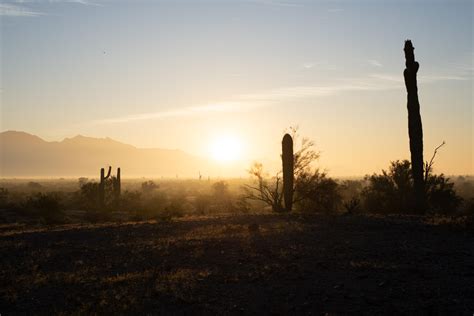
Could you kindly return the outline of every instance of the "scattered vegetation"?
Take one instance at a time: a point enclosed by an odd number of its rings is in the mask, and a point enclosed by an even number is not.
[[[231,213],[242,214],[284,212],[282,186],[282,180],[278,176],[268,177],[261,164],[254,164],[251,179],[232,179],[215,181],[183,180],[128,180],[123,183],[124,188],[118,201],[115,200],[111,183],[106,182],[104,207],[99,206],[99,183],[93,180],[81,181],[64,180],[60,181],[44,180],[40,182],[41,191],[31,190],[27,181],[1,180],[0,185],[0,222],[54,223],[120,221],[157,219],[166,220],[182,216],[226,214]],[[300,213],[316,212],[339,214],[361,214],[365,213],[388,214],[413,214],[413,182],[408,161],[394,161],[388,169],[361,179],[344,180],[331,178],[325,173],[316,168],[307,168],[305,172],[299,172],[295,178],[293,212]],[[426,186],[429,209],[427,215],[450,216],[474,216],[474,178],[467,176],[451,179],[443,175],[429,174]]]
[[[285,134],[282,144],[282,169],[271,178],[260,163],[254,163],[249,170],[250,179],[209,181],[193,180],[131,180],[122,187],[119,167],[115,176],[111,176],[111,166],[105,175],[105,168],[101,169],[99,182],[82,177],[73,185],[66,180],[37,182],[27,181],[2,181],[0,189],[0,221],[5,222],[23,221],[40,223],[121,221],[132,220],[165,220],[190,215],[210,215],[228,213],[238,213],[242,214],[267,212],[284,213],[292,212],[305,213],[359,214],[366,213],[391,214],[412,214],[420,212],[411,163],[407,160],[391,162],[389,169],[379,174],[368,175],[363,179],[337,180],[330,177],[315,165],[320,156],[311,140],[298,137],[297,128],[290,128],[290,134]],[[433,164],[437,151],[444,143],[436,148],[430,162],[426,162],[424,168],[424,190],[426,214],[442,216],[472,216],[474,212],[474,180],[470,177],[458,177],[454,183],[443,174],[433,174]],[[293,142],[298,144],[294,151]]]
[[[411,165],[408,160],[391,162],[389,171],[382,170],[382,174],[374,174],[365,178],[368,184],[362,191],[362,195],[364,203],[364,207],[368,212],[379,213],[414,213],[416,206],[414,187],[414,183],[411,170]],[[440,214],[454,214],[463,200],[454,192],[454,183],[450,182],[443,174],[437,175],[428,172],[426,176],[425,188],[426,192],[426,200],[428,212]]]

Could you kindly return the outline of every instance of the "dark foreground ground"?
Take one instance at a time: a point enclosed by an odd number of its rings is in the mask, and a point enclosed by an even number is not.
[[[474,234],[472,230],[448,225],[430,225],[417,218],[375,218],[348,216],[313,216],[243,215],[239,216],[186,219],[172,222],[112,224],[81,226],[65,226],[34,230],[19,226],[0,226],[0,314],[5,315],[22,313],[45,314],[57,313],[76,314],[104,313],[175,314],[189,313],[228,314],[345,314],[349,313],[378,314],[474,314]]]

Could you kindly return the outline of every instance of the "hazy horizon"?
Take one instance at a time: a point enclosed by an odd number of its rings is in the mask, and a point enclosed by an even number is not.
[[[1,131],[16,130],[34,134],[48,141],[58,141],[78,135],[112,139],[141,148],[163,148],[178,149],[240,170],[243,176],[251,161],[262,161],[272,173],[280,164],[281,137],[287,127],[298,125],[302,136],[312,139],[321,153],[318,165],[336,177],[361,176],[387,169],[390,161],[410,158],[407,125],[406,92],[403,80],[404,59],[403,45],[406,38],[413,40],[416,59],[420,64],[418,81],[424,136],[424,160],[429,160],[435,147],[446,140],[436,159],[435,171],[453,175],[474,174],[473,155],[472,102],[473,72],[472,1],[428,2],[365,1],[354,3],[347,1],[271,1],[259,0],[122,2],[102,1],[39,1],[3,1],[0,5],[1,33]]]
[[[126,155],[121,155],[121,161],[117,162],[116,156],[111,152],[112,160],[97,154],[96,167],[90,167],[83,170],[71,169],[77,173],[50,174],[48,170],[42,170],[31,166],[25,166],[33,169],[33,173],[29,174],[13,174],[9,173],[5,176],[6,154],[0,160],[0,179],[4,180],[13,179],[23,180],[30,179],[48,179],[52,180],[60,178],[65,179],[76,179],[80,177],[98,178],[98,172],[101,167],[106,167],[110,165],[114,168],[121,167],[124,174],[121,178],[128,179],[154,179],[177,180],[186,180],[199,179],[200,173],[205,181],[210,177],[213,181],[221,179],[244,179],[250,177],[246,169],[240,169],[240,165],[235,162],[219,162],[204,156],[192,155],[184,150],[175,148],[160,148],[152,147],[146,148],[138,147],[133,144],[124,143],[108,137],[100,138],[78,134],[77,135],[58,140],[48,140],[43,138],[39,135],[35,135],[22,131],[0,131],[0,136],[10,133],[26,135],[33,137],[37,137],[48,144],[56,145],[73,141],[78,142],[82,145],[88,145],[92,148],[97,147],[96,141],[103,142],[111,142],[118,145],[131,146],[138,150],[142,149],[149,150],[162,150],[182,154],[189,155],[204,162],[190,171],[187,167],[183,175],[182,167],[176,166],[170,166],[169,171],[163,174],[157,174],[153,165],[162,163],[156,161],[148,163],[148,166],[144,166],[145,170],[141,173],[132,168],[131,173],[123,164],[129,159],[124,159]],[[363,179],[365,176],[380,172],[382,170],[374,170],[371,174],[351,175],[339,175],[334,177],[340,180]],[[266,166],[267,176],[271,178],[280,167],[281,162],[277,160],[271,164]],[[84,147],[80,148],[74,148],[68,147],[66,151],[78,150],[70,156],[74,156],[79,151],[84,152]],[[447,174],[447,176],[465,176],[472,177],[474,174]],[[5,140],[0,137],[0,145],[2,145],[2,150],[5,150]],[[36,162],[40,161],[38,154],[48,154],[44,151],[41,153],[36,153]],[[24,155],[16,155],[14,152],[13,156],[15,161]],[[34,172],[43,172],[43,175],[35,175]],[[20,161],[21,168],[25,167]],[[58,155],[53,151],[52,155]],[[131,160],[130,164],[134,164]],[[63,155],[68,153],[64,152]]]

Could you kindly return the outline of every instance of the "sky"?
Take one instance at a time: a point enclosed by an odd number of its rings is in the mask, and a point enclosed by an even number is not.
[[[108,137],[140,147],[178,148],[195,155],[216,158],[216,146],[228,142],[239,148],[228,148],[238,160],[215,163],[231,163],[236,173],[243,174],[252,161],[262,161],[272,173],[280,164],[281,139],[288,126],[299,126],[299,134],[313,140],[321,154],[318,166],[333,176],[362,176],[386,169],[392,160],[409,158],[406,95],[403,79],[404,61],[403,40],[411,39],[415,48],[415,56],[420,65],[418,84],[424,133],[424,154],[427,161],[441,141],[447,142],[436,158],[435,171],[447,174],[474,174],[473,159],[473,1],[301,1],[297,0],[143,1],[40,1],[1,1],[0,5],[1,83],[0,131],[17,130],[35,134],[46,140],[55,141],[78,134],[95,137]]]

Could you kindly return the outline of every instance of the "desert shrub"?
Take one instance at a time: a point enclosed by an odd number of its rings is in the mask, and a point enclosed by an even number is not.
[[[230,193],[228,184],[224,181],[221,181],[217,182],[212,185],[213,195],[213,199],[215,203],[218,212],[219,211],[224,211],[228,212],[233,210],[232,199],[232,197]]]
[[[154,191],[159,188],[159,185],[155,184],[153,181],[149,180],[150,181],[146,181],[141,184],[141,188],[144,194],[149,194],[153,192]]]
[[[199,194],[195,197],[194,202],[194,208],[196,213],[200,215],[202,215],[207,214],[210,210],[210,209],[212,202],[212,198],[210,195],[204,194]]]
[[[214,194],[216,197],[228,195],[229,191],[228,188],[228,184],[224,181],[218,181],[212,185],[213,191],[214,189]]]
[[[474,180],[464,177],[460,176],[456,179],[454,188],[458,195],[467,200],[474,198]]]
[[[408,160],[391,162],[389,171],[382,170],[382,174],[374,174],[365,178],[368,184],[363,190],[362,194],[365,210],[378,213],[410,213],[414,208],[415,202],[414,195],[413,180],[411,170],[411,165]],[[461,200],[456,194],[453,188],[453,184],[443,174],[435,175],[427,173],[425,186],[426,192],[427,206],[429,211],[439,213],[452,213],[459,207]]]
[[[355,197],[354,197],[349,200],[344,202],[343,201],[343,205],[345,210],[348,214],[352,214],[360,212],[361,206],[361,202],[359,198]]]
[[[294,186],[293,203],[298,210],[302,211],[325,212],[331,212],[336,211],[340,208],[342,201],[338,183],[333,179],[329,177],[325,173],[314,167],[314,163],[319,159],[320,153],[315,150],[314,142],[307,138],[302,138],[300,144],[295,147],[293,158],[294,160],[293,168],[294,172]],[[286,211],[282,204],[283,200],[283,188],[281,175],[283,171],[279,171],[274,177],[270,178],[263,172],[263,165],[260,163],[254,163],[249,172],[254,179],[254,184],[246,184],[243,189],[246,199],[263,202],[271,207],[273,212],[284,212]],[[290,128],[294,144],[298,144],[298,137],[297,128]]]
[[[188,206],[187,203],[185,196],[179,195],[171,198],[168,204],[164,209],[164,210],[155,215],[155,218],[161,220],[169,220],[176,217],[181,217],[185,215],[186,207]]]
[[[463,202],[461,209],[461,214],[472,216],[474,216],[474,198],[470,198],[472,199],[466,200]]]
[[[111,215],[108,209],[108,205],[107,201],[110,201],[110,196],[106,194],[104,198],[107,204],[100,208],[99,197],[99,188],[100,184],[96,182],[87,182],[81,186],[78,197],[78,206],[84,209],[86,213],[85,212],[84,220],[93,223],[107,221],[111,220]],[[106,183],[106,189],[108,182],[110,187],[111,180]]]
[[[155,192],[153,195],[144,200],[145,206],[149,208],[151,208],[157,211],[162,211],[169,204],[169,200],[168,195],[164,192]]]
[[[411,175],[411,166],[409,161],[406,160],[402,161],[396,161],[392,162],[389,171],[382,170],[382,174],[374,174],[370,176],[366,176],[365,180],[368,181],[368,186],[364,189],[362,193],[364,204],[364,209],[370,212],[381,213],[395,213],[403,210],[407,211],[414,205],[413,182]]]
[[[80,206],[86,209],[87,210],[95,209],[98,207],[99,201],[99,183],[94,182],[90,182],[82,185],[80,189],[79,200]]]
[[[454,184],[448,181],[451,179],[445,177],[442,173],[439,175],[429,175],[425,184],[426,188],[426,196],[428,203],[429,209],[431,212],[443,214],[451,214],[456,211],[460,205],[462,200],[456,193],[453,188]]]
[[[8,201],[9,191],[5,188],[0,188],[0,208],[6,207],[8,203]]]
[[[82,177],[78,178],[79,189],[80,188],[87,183],[88,183],[89,179],[85,177]]]
[[[123,195],[122,199],[124,199],[121,203],[121,208],[126,211],[130,213],[131,219],[136,220],[145,220],[159,217],[169,203],[168,198],[166,194],[162,192],[156,192],[150,195],[144,195],[137,191],[131,192],[126,191]]]
[[[41,190],[43,187],[40,183],[31,181],[27,183],[27,188],[31,190]]]
[[[235,204],[235,211],[239,213],[246,214],[250,213],[251,210],[251,206],[247,199],[246,200],[245,196],[241,196],[243,197],[238,198]]]
[[[344,180],[340,185],[340,190],[342,198],[346,201],[348,201],[359,196],[362,191],[363,187],[363,181],[359,180]]]
[[[186,207],[186,198],[183,196],[176,196],[171,199],[169,204],[165,207],[165,212],[170,215],[174,217],[180,217],[184,215]]]
[[[325,172],[320,172],[317,168],[314,172],[310,173],[309,172],[300,174],[295,183],[295,192],[297,204],[299,209],[304,211],[321,212],[333,212],[338,210],[343,202],[339,190],[338,183],[333,179],[327,176]]]
[[[361,193],[363,189],[363,180],[344,180],[339,186],[339,191],[341,195],[342,199],[342,204],[346,212],[350,213],[361,212]]]
[[[247,184],[243,186],[244,196],[245,199],[265,204],[271,208],[273,212],[283,212],[284,210],[282,205],[283,197],[280,172],[277,173],[275,177],[268,178],[268,175],[264,172],[262,163],[255,162],[248,171],[254,180],[252,184]]]
[[[60,222],[63,218],[64,215],[61,203],[59,197],[56,193],[38,193],[29,197],[26,202],[26,208],[32,212],[30,213],[39,217],[47,223]]]
[[[120,198],[120,209],[129,212],[135,212],[143,208],[142,204],[141,193],[137,191],[127,191],[129,190],[122,192]]]

